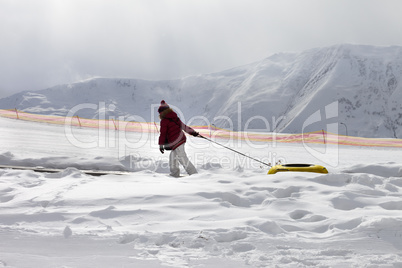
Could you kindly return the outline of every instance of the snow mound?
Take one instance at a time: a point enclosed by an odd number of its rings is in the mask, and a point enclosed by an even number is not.
[[[343,172],[350,173],[366,173],[384,177],[402,177],[402,165],[392,162],[391,163],[377,164],[358,164],[343,170]]]

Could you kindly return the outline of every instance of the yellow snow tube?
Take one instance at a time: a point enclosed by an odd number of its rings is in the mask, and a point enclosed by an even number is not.
[[[328,173],[327,169],[324,167],[320,165],[308,164],[280,164],[282,165],[277,165],[272,167],[269,171],[268,174],[275,174],[278,172],[307,172],[324,173]]]

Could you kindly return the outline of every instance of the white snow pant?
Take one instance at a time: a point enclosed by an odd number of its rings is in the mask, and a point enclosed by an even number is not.
[[[186,154],[184,147],[184,143],[178,147],[174,150],[171,151],[169,158],[170,175],[174,177],[178,177],[180,176],[180,172],[179,163],[182,164],[187,173],[190,175],[198,173],[196,169],[192,163],[191,163]]]

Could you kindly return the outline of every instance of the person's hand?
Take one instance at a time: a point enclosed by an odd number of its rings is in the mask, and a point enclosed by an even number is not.
[[[164,150],[163,145],[161,145],[160,144],[159,149],[162,154],[164,154]]]
[[[199,133],[195,131],[191,134],[195,137],[199,136]]]

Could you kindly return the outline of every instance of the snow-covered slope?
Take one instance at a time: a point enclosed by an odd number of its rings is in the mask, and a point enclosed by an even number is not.
[[[328,166],[329,174],[282,172],[267,176],[267,168],[260,168],[260,164],[205,140],[189,136],[186,145],[187,153],[200,173],[188,177],[174,178],[168,176],[168,154],[161,154],[156,143],[158,133],[119,133],[109,129],[105,133],[93,128],[76,128],[66,131],[67,126],[47,124],[0,118],[0,164],[54,167],[66,169],[58,173],[38,173],[27,170],[0,169],[0,267],[32,268],[75,267],[79,268],[96,267],[220,267],[402,267],[402,166],[400,160],[401,148],[383,148],[339,146],[339,151],[326,150],[340,161],[336,167]],[[235,140],[229,146],[262,160],[282,159],[286,163],[300,162],[324,164],[306,149],[307,145],[282,143],[275,144],[257,144]],[[94,177],[85,174],[76,168],[90,169],[129,170],[131,174]],[[142,146],[133,148],[121,146],[141,140]],[[324,145],[312,145],[314,149],[324,149]],[[98,142],[88,149],[88,142]],[[227,144],[228,140],[222,139],[217,141]],[[102,135],[107,136],[107,143],[103,141]]]
[[[0,100],[0,109],[18,109],[34,113],[67,115],[72,108],[75,115],[91,118],[115,116],[124,116],[130,120],[157,121],[156,108],[162,98],[179,110],[184,121],[194,124],[211,124],[236,130],[253,129],[292,133],[327,129],[329,116],[324,113],[326,107],[338,107],[332,111],[333,122],[344,123],[339,128],[339,133],[352,135],[370,137],[402,137],[402,109],[400,102],[402,95],[402,47],[380,47],[356,45],[338,45],[329,47],[313,49],[298,53],[279,53],[258,62],[217,73],[201,75],[166,81],[149,81],[134,79],[115,79],[99,78],[73,84],[56,86],[48,89],[32,92],[24,92]],[[306,120],[316,112],[321,110],[320,116],[307,125]]]

